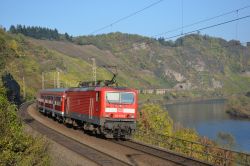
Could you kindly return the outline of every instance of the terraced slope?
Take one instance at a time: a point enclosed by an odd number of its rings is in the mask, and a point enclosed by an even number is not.
[[[41,88],[42,84],[42,72],[45,72],[45,87],[53,87],[56,75],[55,71],[60,71],[60,78],[61,86],[77,86],[78,81],[87,81],[92,79],[91,58],[95,58],[98,66],[97,73],[97,79],[109,79],[113,76],[108,71],[100,66],[104,65],[117,65],[119,74],[118,79],[120,85],[138,88],[175,88],[190,91],[194,90],[207,92],[207,91],[226,94],[242,92],[249,90],[250,80],[250,47],[242,46],[236,41],[226,41],[222,39],[199,35],[191,35],[178,39],[174,42],[158,40],[135,35],[116,33],[94,36],[83,36],[73,38],[73,42],[64,41],[42,40],[33,39],[19,34],[16,35],[7,33],[1,30],[0,35],[0,43],[3,60],[6,65],[4,69],[12,74],[22,88],[24,76],[27,93],[30,97],[34,95],[37,90]]]

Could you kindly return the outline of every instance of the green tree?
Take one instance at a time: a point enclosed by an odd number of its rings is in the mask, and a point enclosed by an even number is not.
[[[16,27],[12,25],[9,30],[9,32],[14,33],[21,33],[27,36],[33,37],[39,39],[44,39],[55,40],[59,40],[59,34],[57,29],[52,30],[52,29],[42,27],[34,26],[27,26],[27,27],[24,25],[17,25]],[[69,38],[70,40],[70,37]]]
[[[11,25],[9,29],[9,32],[14,33],[16,33],[16,29],[14,25]]]
[[[7,101],[5,91],[1,86],[0,89],[0,139],[0,166],[17,165],[24,165],[22,166],[30,165],[49,165],[49,157],[47,151],[48,146],[42,138],[34,138],[28,135],[23,130],[23,126],[20,120],[17,115],[15,105],[12,105]]]
[[[67,33],[64,34],[66,40],[71,41],[72,41],[72,36],[71,36]]]
[[[169,116],[167,111],[162,110],[162,108],[158,105],[151,104],[147,104],[143,106],[141,110],[141,116],[138,117],[138,125],[137,129],[147,131],[149,131],[153,133],[167,135],[172,135],[173,122],[172,120]]]

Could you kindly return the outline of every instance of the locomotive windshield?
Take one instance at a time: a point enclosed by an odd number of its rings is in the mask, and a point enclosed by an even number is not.
[[[134,94],[129,92],[107,92],[106,95],[106,99],[108,103],[113,103],[126,104],[130,104],[134,103]]]

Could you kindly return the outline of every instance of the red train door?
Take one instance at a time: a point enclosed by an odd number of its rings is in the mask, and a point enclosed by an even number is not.
[[[67,116],[70,112],[70,97],[67,97],[66,100],[65,104],[67,105],[65,105],[66,109],[65,109]]]
[[[100,114],[99,106],[100,102],[100,95],[99,91],[92,91],[90,92],[89,93],[89,97],[88,101],[89,101],[88,113],[88,117],[90,121],[94,119],[94,115],[97,118],[99,118]]]
[[[88,92],[90,93],[89,100],[89,107],[88,112],[89,110],[88,115],[89,113],[89,119],[92,120],[95,113],[96,107],[96,92],[94,91],[90,91],[92,92]]]
[[[93,119],[93,115],[94,105],[94,99],[91,95],[89,102],[89,119]]]

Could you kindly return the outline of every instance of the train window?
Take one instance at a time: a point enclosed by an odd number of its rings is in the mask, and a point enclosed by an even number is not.
[[[107,92],[106,95],[106,101],[109,103],[115,103],[126,104],[130,104],[134,103],[134,95],[133,93],[125,92]]]
[[[61,97],[58,97],[57,100],[58,106],[61,106]]]
[[[134,101],[134,94],[132,93],[121,93],[121,103],[123,103],[132,104]]]
[[[61,97],[55,97],[54,101],[55,99],[55,104],[59,106],[61,106]]]
[[[52,104],[53,104],[53,97],[51,96],[49,96],[49,103]]]
[[[107,92],[106,95],[106,99],[108,103],[120,103],[120,93],[118,92]]]

